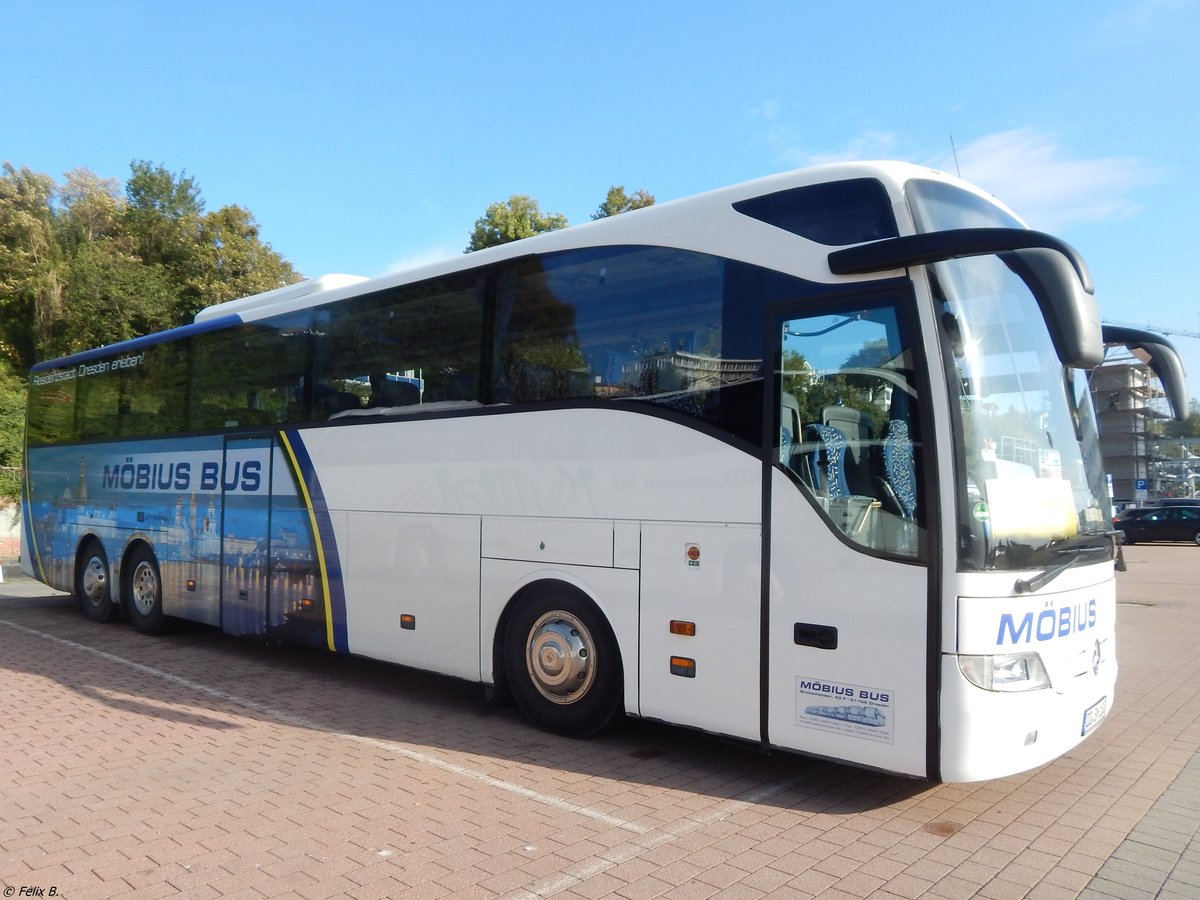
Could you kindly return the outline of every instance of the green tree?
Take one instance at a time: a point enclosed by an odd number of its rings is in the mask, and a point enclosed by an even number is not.
[[[625,212],[650,206],[656,202],[654,196],[643,189],[639,189],[631,196],[627,195],[624,186],[611,186],[604,202],[600,204],[595,213],[590,217],[594,220],[610,217]]]
[[[484,215],[476,220],[469,242],[464,252],[470,252],[503,244],[567,227],[568,221],[564,215],[556,213],[542,213],[538,201],[528,195],[514,194],[506,201],[494,203],[488,206]]]
[[[1166,422],[1164,426],[1165,436],[1177,438],[1200,438],[1200,401],[1192,398],[1189,403],[1189,415],[1183,422],[1171,421]]]
[[[301,278],[292,266],[260,238],[259,227],[248,210],[234,205],[206,214],[198,185],[193,178],[144,161],[134,161],[123,192],[118,180],[101,178],[83,167],[68,172],[61,188],[50,176],[4,163],[0,178],[0,430],[18,443],[11,453],[0,441],[0,472],[19,448],[25,396],[23,373],[38,359],[45,359],[187,323],[203,306],[283,286]]]
[[[22,445],[24,432],[25,394],[24,380],[13,372],[7,360],[0,358],[0,500],[15,502],[19,499],[20,487],[19,474],[22,456]]]
[[[27,369],[38,354],[39,345],[51,332],[63,309],[63,256],[56,232],[53,205],[56,187],[52,178],[24,167],[18,169],[6,161],[0,179],[0,354],[21,370]]]
[[[261,240],[259,225],[249,211],[237,205],[228,205],[204,216],[201,221],[188,287],[189,296],[196,301],[196,309],[233,299],[275,289],[300,280],[299,272],[269,245]],[[194,315],[194,309],[187,312],[189,316]]]
[[[42,355],[46,357],[64,355],[109,343],[130,339],[179,324],[175,312],[178,291],[167,269],[161,265],[147,265],[126,250],[118,240],[106,238],[83,243],[72,256],[66,274],[66,306],[55,332],[43,347]]]

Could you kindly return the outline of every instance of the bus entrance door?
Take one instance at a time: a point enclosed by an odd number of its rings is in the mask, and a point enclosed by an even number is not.
[[[774,745],[918,776],[927,775],[930,576],[920,546],[921,509],[920,396],[913,379],[912,309],[905,296],[882,293],[807,304],[778,320],[775,386],[767,416],[778,417],[769,495],[768,664],[768,741]]]
[[[223,631],[236,635],[266,635],[268,621],[271,502],[271,478],[273,439],[269,436],[236,436],[225,439],[221,473],[221,626]]]

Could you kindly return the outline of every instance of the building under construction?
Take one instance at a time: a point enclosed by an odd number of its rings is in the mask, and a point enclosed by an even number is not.
[[[1101,448],[1106,470],[1112,478],[1113,502],[1118,506],[1177,496],[1193,496],[1200,487],[1200,458],[1192,456],[1188,443],[1165,435],[1165,426],[1171,416],[1165,393],[1151,368],[1138,354],[1114,349],[1110,353],[1110,359],[1092,372],[1091,389],[1098,418]]]

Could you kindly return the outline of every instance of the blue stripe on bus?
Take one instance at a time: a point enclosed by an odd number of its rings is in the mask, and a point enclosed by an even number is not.
[[[153,334],[147,335],[35,364],[32,368],[33,373],[50,369],[67,368],[99,358],[125,353],[155,345],[242,324],[243,320],[239,315],[231,314],[200,323],[188,324]]]
[[[327,626],[329,634],[329,648],[337,652],[349,653],[345,594],[336,537],[322,488],[311,459],[298,430],[289,428],[281,433],[290,456],[295,464],[297,477],[304,491],[315,530],[314,539],[317,543],[318,556],[322,563],[322,576],[327,592]]]

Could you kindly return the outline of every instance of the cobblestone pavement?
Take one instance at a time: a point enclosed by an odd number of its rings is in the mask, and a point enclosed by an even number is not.
[[[0,872],[5,896],[116,897],[570,897],[1024,897],[1200,897],[1200,763],[1200,549],[1182,544],[1127,548],[1128,571],[1118,575],[1120,682],[1115,706],[1097,733],[1065,758],[1021,776],[972,785],[932,785],[789,755],[762,755],[753,747],[635,721],[589,742],[559,739],[528,726],[514,709],[485,707],[478,687],[389,666],[295,648],[268,648],[186,625],[164,638],[145,638],[125,626],[89,624],[69,599],[30,582],[0,584]]]

